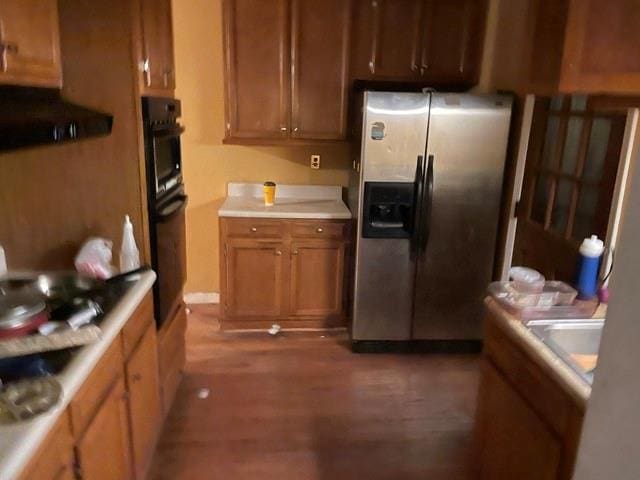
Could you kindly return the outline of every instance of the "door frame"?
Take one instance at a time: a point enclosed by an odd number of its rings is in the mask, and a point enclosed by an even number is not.
[[[628,181],[629,172],[634,158],[640,153],[640,131],[638,127],[640,116],[640,108],[628,108],[627,113],[623,141],[621,149],[609,217],[605,242],[607,249],[606,257],[601,266],[601,274],[608,272],[613,262],[613,256],[618,240],[620,225]],[[513,184],[513,190],[508,207],[509,214],[504,245],[504,254],[500,270],[500,281],[508,281],[512,262],[518,221],[516,211],[521,198],[534,109],[536,98],[535,94],[528,94],[525,98],[522,121],[519,139]]]

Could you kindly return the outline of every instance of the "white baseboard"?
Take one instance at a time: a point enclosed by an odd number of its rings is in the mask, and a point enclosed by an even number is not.
[[[215,304],[219,303],[220,297],[218,292],[194,292],[190,293],[184,293],[184,302],[187,304],[206,304],[210,303]]]

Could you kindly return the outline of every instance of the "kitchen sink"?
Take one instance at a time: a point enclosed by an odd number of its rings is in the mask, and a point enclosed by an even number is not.
[[[596,367],[604,320],[600,319],[564,320],[531,320],[525,325],[557,355],[582,378],[588,383],[592,383],[594,371]]]

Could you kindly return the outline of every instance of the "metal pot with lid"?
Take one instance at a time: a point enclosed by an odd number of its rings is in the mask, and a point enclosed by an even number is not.
[[[4,295],[0,295],[0,339],[16,337],[25,335],[37,329],[39,326],[48,321],[48,313],[46,309],[45,301],[39,296],[29,292],[16,292]]]

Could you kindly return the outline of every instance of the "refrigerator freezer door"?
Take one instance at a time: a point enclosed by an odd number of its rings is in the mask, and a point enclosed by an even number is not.
[[[427,160],[431,165],[426,174],[419,255],[416,276],[414,315],[412,329],[413,339],[454,340],[472,340],[481,338],[482,299],[492,276],[503,181],[503,175],[511,113],[511,98],[506,96],[477,96],[461,94],[433,94],[427,146]],[[429,184],[433,188],[429,196]]]
[[[359,210],[356,215],[359,221],[356,248],[355,281],[351,332],[353,340],[408,340],[411,336],[411,326],[415,272],[415,261],[410,257],[412,244],[410,238],[362,238],[363,205],[364,182],[404,182],[414,184],[418,157],[424,158],[429,115],[430,95],[417,93],[365,92],[364,105],[362,132]]]

